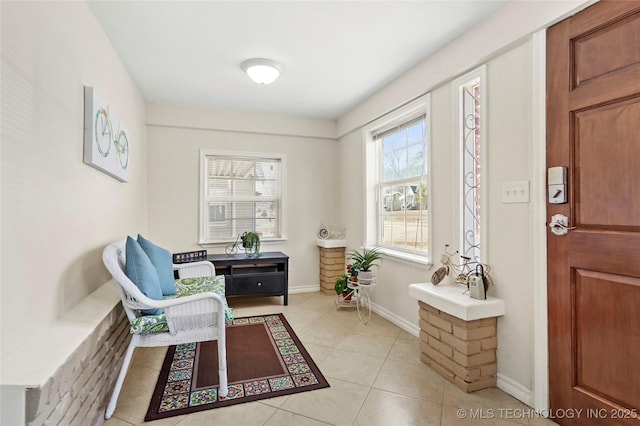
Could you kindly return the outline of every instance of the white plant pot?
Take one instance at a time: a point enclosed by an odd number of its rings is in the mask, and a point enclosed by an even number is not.
[[[371,271],[360,271],[358,274],[358,284],[361,285],[369,285],[375,282],[376,277],[374,273]]]

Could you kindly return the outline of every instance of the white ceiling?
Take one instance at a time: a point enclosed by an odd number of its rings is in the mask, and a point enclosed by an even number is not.
[[[474,0],[468,1],[326,1],[99,1],[89,0],[90,6],[147,101],[281,113],[329,119],[337,118],[479,22],[505,3],[505,1]],[[261,86],[249,80],[240,67],[241,61],[256,57],[270,58],[280,62],[286,67],[283,74],[273,85]]]

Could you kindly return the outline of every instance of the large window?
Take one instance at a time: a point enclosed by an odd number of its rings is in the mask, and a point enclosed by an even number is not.
[[[487,261],[482,254],[486,231],[482,221],[486,215],[483,208],[484,203],[483,186],[486,179],[486,152],[484,140],[484,128],[483,124],[485,112],[484,104],[485,78],[484,68],[479,68],[459,78],[454,81],[454,94],[457,107],[456,128],[460,145],[460,232],[461,236],[460,243],[461,254],[477,261]]]
[[[283,155],[259,154],[223,153],[202,150],[201,155],[201,170],[202,186],[200,243],[217,243],[234,241],[238,235],[246,231],[258,232],[262,240],[277,239],[283,238],[283,179],[285,164]]]
[[[387,254],[429,260],[429,181],[428,158],[428,95],[376,121],[365,129],[365,138],[367,142],[367,185],[368,189],[367,210],[367,244],[380,246]]]

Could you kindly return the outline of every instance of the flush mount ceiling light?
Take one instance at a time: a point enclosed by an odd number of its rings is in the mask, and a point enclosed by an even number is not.
[[[284,68],[280,63],[269,59],[259,58],[254,58],[242,62],[241,66],[242,68],[254,82],[263,85],[267,85],[275,81],[282,72]]]

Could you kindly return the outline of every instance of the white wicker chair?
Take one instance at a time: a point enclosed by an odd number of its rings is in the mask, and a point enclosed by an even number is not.
[[[147,298],[125,274],[125,240],[109,244],[103,251],[103,262],[112,275],[122,301],[123,306],[130,322],[139,317],[141,309],[163,308],[170,331],[142,335],[132,334],[114,390],[105,413],[105,418],[109,419],[112,415],[135,349],[137,347],[157,347],[212,340],[217,340],[219,377],[219,396],[227,396],[227,378],[224,303],[219,295],[209,292],[196,294],[184,297],[164,300],[155,300]],[[215,275],[215,269],[212,263],[204,261],[174,265],[181,279]]]

